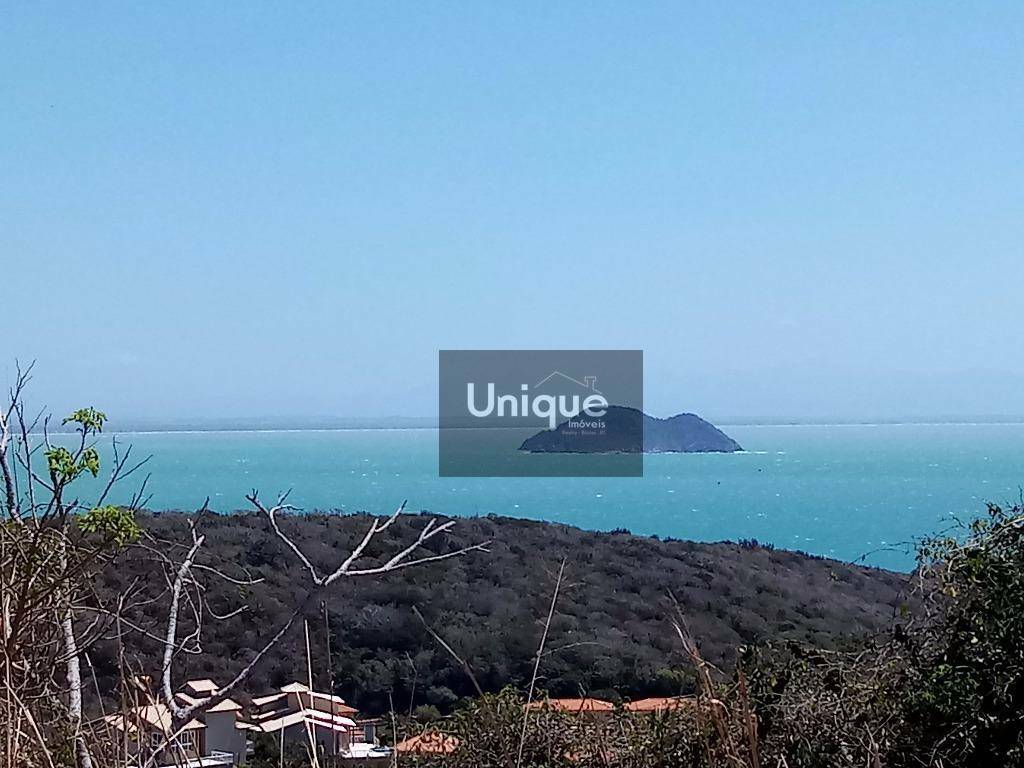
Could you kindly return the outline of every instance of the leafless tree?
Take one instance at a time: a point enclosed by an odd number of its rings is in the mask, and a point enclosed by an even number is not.
[[[387,517],[373,518],[363,537],[330,572],[321,573],[294,540],[280,526],[282,514],[299,511],[287,503],[287,493],[280,496],[274,504],[268,506],[261,501],[257,492],[253,492],[246,497],[255,511],[265,518],[276,536],[295,557],[306,577],[307,594],[236,676],[216,690],[187,704],[181,704],[175,697],[173,674],[174,661],[184,646],[196,641],[201,631],[203,596],[202,578],[224,578],[239,582],[219,568],[198,564],[197,560],[206,540],[196,520],[190,521],[191,544],[175,567],[171,580],[160,674],[160,693],[173,715],[173,729],[175,734],[192,719],[229,696],[248,677],[259,662],[276,646],[299,619],[321,600],[326,590],[341,579],[376,577],[407,568],[448,560],[476,551],[486,551],[488,542],[477,543],[439,554],[417,555],[424,544],[455,526],[455,520],[440,522],[431,517],[420,530],[415,539],[389,555],[375,557],[373,563],[364,563],[376,537],[391,527],[405,511],[405,502]],[[192,611],[191,634],[183,640],[179,637],[180,615],[186,602]]]
[[[113,439],[113,461],[96,497],[87,501],[75,495],[74,481],[83,474],[100,475],[100,456],[96,447],[106,416],[92,408],[76,411],[61,423],[75,430],[58,438],[51,434],[49,417],[27,415],[23,397],[33,367],[18,370],[5,407],[0,412],[0,475],[3,481],[0,528],[0,670],[3,716],[8,725],[1,747],[3,768],[41,765],[57,768],[58,742],[71,743],[78,768],[96,768],[103,755],[127,755],[109,733],[89,729],[83,721],[84,704],[83,659],[98,638],[116,638],[121,660],[124,725],[128,725],[130,705],[138,702],[138,692],[133,690],[131,703],[123,696],[137,670],[129,671],[123,648],[137,638],[159,643],[161,650],[156,687],[147,693],[154,703],[165,705],[172,716],[164,737],[169,749],[145,756],[145,765],[154,765],[172,751],[184,726],[238,689],[264,657],[271,653],[298,620],[340,579],[381,577],[401,569],[443,561],[487,548],[485,542],[436,554],[424,554],[421,547],[450,530],[456,521],[429,519],[412,540],[383,555],[374,542],[405,513],[404,503],[388,516],[373,519],[360,541],[335,565],[322,573],[281,525],[283,517],[298,510],[287,503],[287,493],[266,506],[254,490],[246,498],[296,560],[305,582],[306,593],[231,681],[207,695],[187,701],[175,695],[175,664],[184,655],[200,653],[205,620],[232,621],[246,606],[218,613],[205,599],[211,580],[220,579],[245,587],[258,582],[247,573],[230,573],[230,565],[204,561],[206,503],[190,518],[185,541],[158,540],[137,525],[135,515],[147,502],[145,478],[126,506],[107,503],[113,489],[145,465]],[[105,602],[92,587],[94,580],[128,548],[154,562],[153,574],[164,582],[154,593],[135,580],[112,602]],[[161,628],[133,622],[134,610],[163,605]]]
[[[79,627],[74,605],[91,589],[91,576],[107,563],[125,531],[117,529],[118,521],[131,521],[135,508],[143,499],[145,481],[129,506],[118,509],[104,505],[111,489],[137,471],[147,460],[132,463],[131,450],[121,451],[115,441],[113,465],[98,497],[88,502],[72,494],[71,487],[75,479],[85,473],[99,475],[99,461],[96,440],[106,416],[94,409],[81,409],[63,421],[76,430],[59,441],[51,440],[49,418],[27,416],[23,396],[32,373],[32,366],[18,369],[6,403],[0,412],[0,475],[3,483],[0,528],[0,618],[2,639],[3,707],[9,724],[2,751],[7,765],[26,764],[24,757],[34,744],[43,762],[52,762],[44,738],[59,724],[73,744],[79,766],[93,768],[93,758],[83,730],[83,701],[82,654],[102,622],[93,621]],[[56,706],[43,706],[39,702],[60,702],[64,713],[58,714]],[[63,669],[63,681],[53,674]]]

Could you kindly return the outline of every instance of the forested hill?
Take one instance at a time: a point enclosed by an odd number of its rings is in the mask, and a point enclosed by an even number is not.
[[[329,593],[330,658],[337,690],[349,701],[372,712],[386,709],[389,691],[397,708],[430,703],[443,711],[474,690],[465,673],[430,636],[412,610],[414,606],[472,668],[481,685],[489,691],[528,679],[561,559],[567,558],[566,574],[541,669],[543,686],[553,695],[593,694],[635,696],[677,693],[689,685],[689,672],[670,624],[669,589],[676,595],[707,660],[728,666],[739,645],[766,638],[791,638],[829,647],[886,625],[903,600],[907,576],[749,544],[708,544],[585,531],[567,526],[496,517],[460,519],[451,532],[428,542],[436,552],[490,539],[489,551],[389,574],[339,582]],[[265,581],[249,588],[221,582],[207,593],[218,613],[247,603],[247,613],[225,621],[205,620],[203,653],[182,656],[180,676],[226,679],[238,671],[306,593],[304,574],[293,553],[274,537],[265,519],[249,514],[204,517],[200,525],[207,538],[200,561],[240,576],[242,566]],[[281,519],[281,524],[323,573],[335,568],[367,529],[369,517],[308,515]],[[301,625],[290,632],[284,644],[260,663],[245,691],[255,696],[295,679],[306,679]],[[98,586],[101,594],[114,595],[137,578],[154,594],[165,585],[158,561],[135,554]],[[410,514],[386,531],[370,550],[371,559],[412,540],[426,518]],[[309,620],[316,684],[328,685],[324,614],[313,610]],[[141,518],[147,532],[160,539],[187,540],[186,515],[166,513]],[[94,649],[91,657],[105,688],[116,678],[116,648],[109,644]],[[155,671],[156,643],[133,637],[134,654],[146,670]],[[156,604],[140,610],[134,618],[161,634]]]

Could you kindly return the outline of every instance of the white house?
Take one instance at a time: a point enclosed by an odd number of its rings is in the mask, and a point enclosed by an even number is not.
[[[296,682],[282,687],[279,692],[253,699],[252,727],[264,733],[276,734],[284,745],[296,742],[307,743],[311,735],[322,754],[346,758],[370,758],[387,756],[389,749],[376,746],[375,720],[359,718],[357,710],[347,705],[341,697],[312,690],[306,685]]]
[[[112,733],[114,743],[124,743],[128,751],[128,766],[142,765],[155,755],[157,764],[182,768],[227,768],[245,763],[247,748],[246,735],[253,727],[239,718],[241,707],[235,700],[226,699],[191,720],[176,732],[172,732],[172,715],[169,707],[154,696],[150,680],[144,676],[132,680],[133,695],[137,703],[124,712],[106,715],[101,721]],[[175,696],[178,704],[187,706],[218,689],[213,680],[190,680]]]
[[[230,754],[210,754],[205,747],[205,726],[197,719],[191,720],[176,732],[172,732],[172,716],[169,708],[163,703],[146,703],[130,709],[123,713],[110,714],[101,719],[109,730],[113,743],[126,745],[128,753],[128,766],[143,765],[155,756],[158,765],[172,765],[184,768],[226,768],[234,763]]]
[[[226,698],[196,718],[204,725],[203,738],[204,755],[218,755],[231,754],[233,765],[245,763],[247,749],[247,733],[252,729],[240,716],[242,706],[231,698]],[[180,704],[189,705],[217,690],[219,686],[212,680],[208,679],[188,680],[176,695]]]

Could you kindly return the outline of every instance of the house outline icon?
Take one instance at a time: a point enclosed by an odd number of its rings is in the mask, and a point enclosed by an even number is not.
[[[556,370],[549,374],[532,387],[538,389],[554,377],[558,376],[583,388],[596,394],[603,394],[596,386],[597,377],[592,375],[583,376],[583,382],[560,371]]]

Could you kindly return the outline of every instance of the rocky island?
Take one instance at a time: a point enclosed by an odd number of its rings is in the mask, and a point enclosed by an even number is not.
[[[657,453],[666,452],[735,452],[743,450],[738,443],[709,422],[692,413],[681,413],[666,419],[653,417],[636,409],[619,406],[609,406],[606,414],[598,419],[587,417],[575,417],[562,422],[554,430],[542,430],[521,443],[520,450],[533,453],[556,452],[568,453],[633,452]]]

